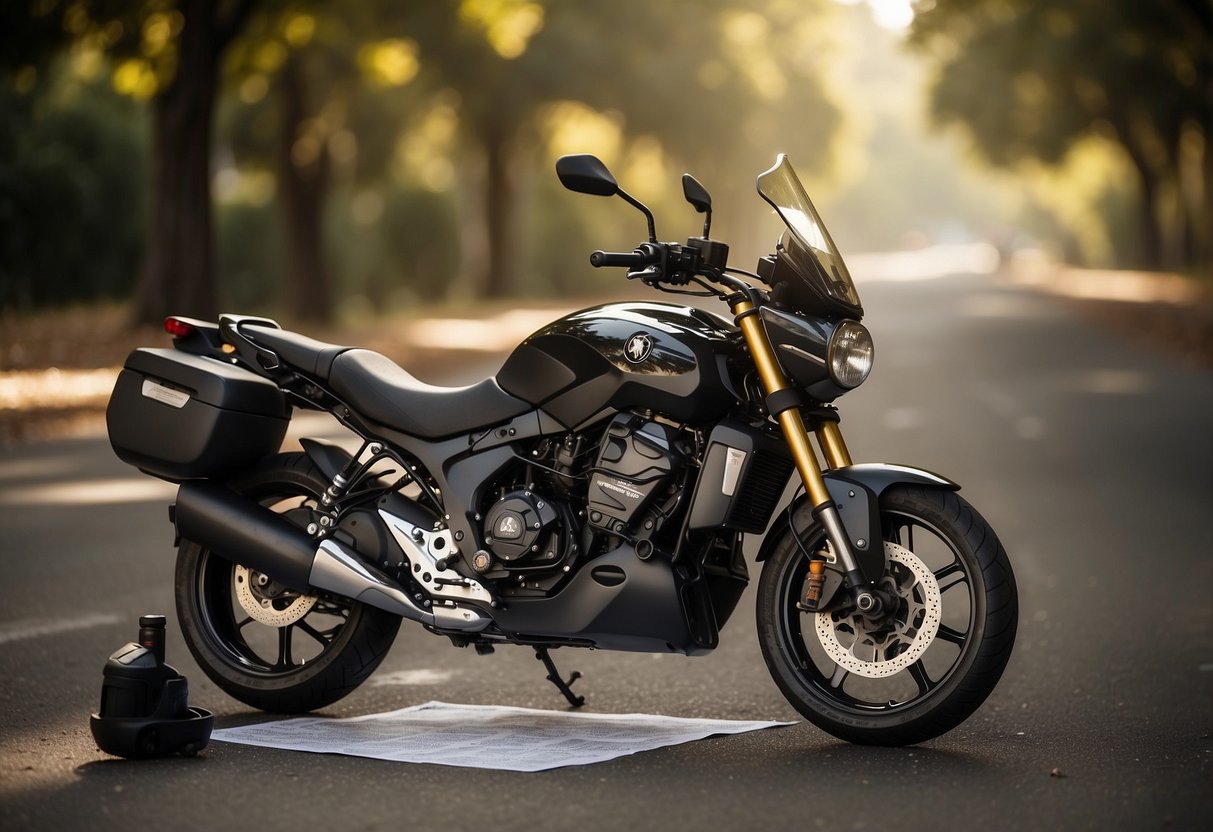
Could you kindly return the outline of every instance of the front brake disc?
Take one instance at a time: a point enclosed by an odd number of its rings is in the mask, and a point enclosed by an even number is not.
[[[838,615],[828,612],[816,613],[815,627],[819,641],[830,659],[845,670],[867,678],[884,678],[900,672],[919,660],[934,639],[940,626],[942,606],[940,590],[932,572],[913,552],[895,543],[885,541],[885,550],[899,600],[898,609],[876,629],[861,614]]]

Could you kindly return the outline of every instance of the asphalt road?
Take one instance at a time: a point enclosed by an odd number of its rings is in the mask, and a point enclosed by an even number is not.
[[[215,743],[197,758],[130,763],[97,751],[86,722],[97,705],[104,658],[135,635],[139,613],[170,612],[169,660],[190,678],[191,702],[215,711],[220,727],[260,718],[210,685],[183,648],[172,615],[173,536],[164,511],[172,491],[119,464],[100,437],[23,446],[0,455],[0,825],[5,829],[397,829],[831,828],[836,829],[1205,829],[1213,809],[1213,377],[1092,327],[1068,305],[979,275],[862,284],[878,365],[869,383],[842,401],[843,426],[856,459],[904,462],[948,474],[997,529],[1013,561],[1021,596],[1019,644],[999,688],[969,721],[946,736],[910,749],[874,749],[844,745],[806,724],[652,751],[593,766],[517,774],[307,754]],[[701,658],[558,651],[561,668],[585,674],[578,686],[594,711],[746,719],[796,719],[765,672],[754,633],[752,584],[714,654]],[[504,649],[484,658],[406,626],[375,678],[325,713],[340,716],[378,712],[432,700],[560,709],[562,702],[528,651]]]

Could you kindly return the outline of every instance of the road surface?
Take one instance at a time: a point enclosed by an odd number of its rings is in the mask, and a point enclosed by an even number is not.
[[[295,753],[216,743],[197,758],[125,763],[97,751],[88,730],[108,653],[134,637],[139,613],[170,613],[169,661],[190,678],[191,703],[213,710],[221,727],[262,718],[215,689],[190,660],[172,617],[173,535],[164,509],[173,491],[118,463],[101,437],[23,445],[0,455],[0,824],[5,829],[489,829],[752,828],[843,829],[1196,829],[1213,813],[1213,373],[1180,368],[1169,358],[1096,329],[1059,300],[977,274],[861,284],[877,351],[877,368],[866,385],[841,401],[844,428],[855,459],[915,464],[953,477],[999,532],[1016,570],[1022,605],[1017,649],[998,689],[968,722],[942,738],[908,749],[850,747],[805,724],[648,752],[595,766],[516,774]],[[743,719],[797,719],[766,674],[754,636],[752,583],[714,655],[698,658],[559,650],[560,668],[584,673],[578,687],[593,711]],[[560,709],[563,703],[528,650],[504,649],[484,658],[407,625],[372,681],[324,713],[337,716],[372,713],[433,700]]]

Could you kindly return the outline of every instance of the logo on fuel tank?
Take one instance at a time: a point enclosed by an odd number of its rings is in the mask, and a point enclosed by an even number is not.
[[[625,357],[628,362],[634,364],[639,364],[648,359],[651,354],[654,342],[651,336],[643,332],[637,332],[627,340],[624,350]]]

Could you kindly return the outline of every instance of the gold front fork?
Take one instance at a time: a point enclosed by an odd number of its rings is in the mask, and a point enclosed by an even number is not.
[[[840,564],[857,609],[864,613],[880,611],[880,601],[871,591],[860,569],[845,528],[826,486],[821,466],[809,440],[809,434],[799,408],[794,406],[782,408],[777,417],[813,508],[814,517],[821,523]],[[752,303],[747,299],[740,299],[731,307],[755,363],[763,388],[769,398],[791,387],[778,364],[770,342]],[[851,459],[836,421],[821,418],[815,420],[814,431],[830,469],[851,465]]]
[[[784,409],[777,417],[789,448],[813,506],[818,508],[831,500],[822,475],[822,468],[809,440],[809,433],[798,408]],[[745,299],[737,302],[732,308],[755,363],[764,391],[770,396],[791,386],[781,370],[765,331],[750,301]],[[830,468],[837,468],[850,464],[850,458],[836,422],[823,422],[814,430]]]
[[[883,605],[878,596],[873,593],[860,568],[845,527],[826,486],[821,466],[809,440],[809,434],[799,408],[794,406],[782,408],[777,417],[813,507],[813,515],[823,528],[845,576],[845,582],[859,612],[877,614]],[[791,386],[777,362],[772,346],[751,302],[747,299],[740,299],[731,307],[754,361],[767,396],[772,397]],[[820,418],[814,420],[814,431],[830,469],[842,468],[852,463],[836,421]]]
[[[852,461],[838,425],[836,421],[822,420],[816,427],[815,434],[822,450],[829,468],[834,469],[850,466]]]

